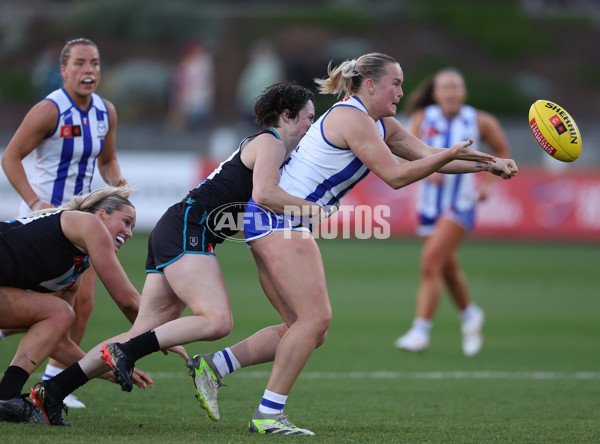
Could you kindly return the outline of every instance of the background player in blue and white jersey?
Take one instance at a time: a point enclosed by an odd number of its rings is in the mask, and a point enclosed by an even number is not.
[[[474,175],[452,175],[435,173],[420,182],[420,198],[418,204],[418,221],[417,234],[424,237],[424,244],[420,262],[421,279],[417,295],[416,315],[410,330],[394,342],[398,348],[418,353],[428,347],[432,322],[445,285],[461,314],[462,347],[464,355],[473,356],[480,351],[483,341],[482,329],[484,321],[484,311],[471,301],[467,279],[460,267],[458,255],[459,246],[474,226],[476,205],[487,198],[495,177],[487,175],[477,186]],[[496,157],[509,157],[508,141],[497,119],[488,113],[465,104],[467,93],[463,76],[457,69],[447,68],[440,71],[422,83],[408,99],[406,110],[411,116],[411,132],[433,147],[446,147],[461,140],[472,139],[474,148],[479,148],[484,141]]]
[[[46,422],[45,417],[20,393],[29,376],[50,354],[62,363],[69,365],[85,355],[68,334],[75,317],[69,302],[69,293],[77,291],[81,275],[89,265],[89,260],[94,261],[100,279],[115,302],[131,322],[135,321],[140,301],[140,295],[127,277],[116,256],[117,251],[131,237],[136,218],[135,208],[124,195],[129,194],[129,187],[107,187],[82,196],[76,196],[63,208],[0,223],[0,328],[25,329],[25,333],[10,364],[0,382],[0,421],[23,422]],[[144,386],[153,382],[142,373],[136,383]]]
[[[329,65],[327,78],[317,81],[321,93],[345,97],[313,124],[283,168],[279,185],[284,191],[324,206],[337,204],[348,191],[371,171],[395,190],[421,179],[434,172],[461,173],[487,171],[507,179],[517,173],[516,163],[509,159],[500,159],[470,148],[471,141],[457,143],[445,150],[429,146],[407,131],[395,118],[397,105],[402,97],[403,72],[399,64],[390,55],[370,53],[353,60],[346,61],[333,69]],[[322,258],[317,243],[301,225],[282,226],[277,213],[270,218],[272,226],[259,226],[263,219],[249,217],[248,221],[260,221],[254,226],[245,225],[244,229],[257,265],[261,284],[269,300],[281,315],[284,324],[265,328],[240,343],[214,354],[206,355],[206,360],[213,363],[213,372],[218,379],[242,367],[273,360],[273,368],[261,401],[250,420],[250,430],[259,433],[314,434],[304,429],[300,431],[287,427],[288,420],[284,410],[289,392],[315,348],[324,342],[332,316]],[[410,161],[400,163],[394,155]],[[249,205],[247,212],[255,208]]]
[[[64,82],[64,87],[51,93],[29,111],[7,146],[1,161],[5,174],[22,199],[18,215],[23,216],[33,210],[55,207],[67,203],[72,196],[89,192],[96,167],[106,183],[113,186],[119,186],[127,183],[121,174],[116,154],[116,138],[117,114],[114,105],[94,93],[99,84],[101,71],[99,51],[94,42],[81,38],[67,42],[60,54],[61,72]],[[80,289],[72,300],[76,314],[76,321],[70,335],[77,343],[81,341],[93,308],[96,274],[92,266],[82,277]],[[34,168],[32,177],[27,177],[22,162],[31,152],[34,156]],[[45,371],[45,377],[50,377],[58,373],[63,368],[55,361],[51,359]],[[86,407],[82,402],[71,396],[66,402],[69,407]]]

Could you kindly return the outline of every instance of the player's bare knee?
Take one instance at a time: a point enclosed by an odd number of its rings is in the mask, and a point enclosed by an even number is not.
[[[233,320],[230,314],[224,314],[222,315],[212,316],[208,319],[210,319],[209,338],[208,336],[207,340],[215,340],[220,339],[230,334],[233,328]]]
[[[331,323],[332,319],[331,315],[326,313],[321,314],[313,317],[310,322],[310,328],[313,333],[317,339],[317,342],[325,335]]]
[[[420,270],[421,278],[425,279],[433,277],[438,277],[442,275],[442,267],[440,263],[434,259],[430,260],[426,260],[422,261]]]
[[[67,303],[63,301],[59,301],[59,303],[54,305],[52,309],[51,309],[46,312],[47,318],[51,324],[53,329],[58,332],[68,332],[72,326],[75,322],[76,316],[74,311],[72,307]]]
[[[315,344],[315,348],[317,348],[324,344],[325,341],[327,336],[327,332],[324,333],[318,340],[316,346]]]

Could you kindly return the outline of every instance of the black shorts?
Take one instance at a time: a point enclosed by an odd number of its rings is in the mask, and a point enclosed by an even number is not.
[[[149,238],[146,268],[147,273],[157,272],[162,273],[164,267],[174,262],[186,253],[193,254],[201,254],[215,256],[214,251],[216,244],[222,242],[207,226],[207,221],[210,210],[197,204],[191,205],[185,202],[179,202],[171,207],[165,212],[152,231]]]

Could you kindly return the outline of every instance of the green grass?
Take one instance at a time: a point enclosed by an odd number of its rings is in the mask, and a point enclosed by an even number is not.
[[[568,443],[600,442],[600,300],[599,245],[498,243],[470,240],[461,249],[461,262],[467,272],[475,301],[486,310],[485,343],[481,354],[468,359],[461,354],[459,324],[454,307],[445,296],[436,317],[430,348],[417,356],[393,349],[393,341],[408,328],[414,314],[414,297],[418,282],[419,242],[411,239],[382,241],[320,240],[334,313],[326,344],[314,353],[289,397],[286,410],[295,424],[313,430],[319,443],[525,443],[529,442]],[[153,375],[156,388],[125,393],[104,381],[93,381],[76,392],[89,408],[69,411],[70,428],[0,423],[1,443],[46,442],[123,442],[190,443],[195,442],[240,443],[289,441],[290,437],[265,437],[248,434],[245,426],[262,395],[271,365],[244,369],[226,378],[227,387],[220,391],[221,422],[215,424],[208,419],[193,396],[192,383],[179,356],[155,354],[138,362],[139,367]],[[218,248],[232,302],[235,325],[230,337],[211,343],[197,343],[186,346],[189,354],[218,350],[279,319],[260,290],[250,251],[240,243],[226,243]],[[101,285],[96,296],[96,305],[83,345],[84,350],[129,326]],[[143,285],[146,237],[138,233],[120,252],[121,261],[137,288]],[[16,335],[1,342],[0,370],[7,367],[19,340]],[[40,378],[39,370],[27,383],[27,387]]]

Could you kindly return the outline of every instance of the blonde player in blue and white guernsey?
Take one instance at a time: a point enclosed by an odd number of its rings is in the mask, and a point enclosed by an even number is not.
[[[471,301],[467,279],[460,267],[457,251],[465,237],[474,228],[476,205],[487,198],[495,178],[487,175],[477,186],[473,175],[448,175],[435,173],[420,182],[420,195],[417,211],[419,217],[417,234],[425,239],[421,259],[421,279],[417,295],[416,315],[408,332],[396,340],[395,347],[412,352],[420,352],[428,347],[433,318],[439,303],[444,285],[448,288],[449,293],[460,312],[463,354],[473,356],[479,352],[483,343],[482,329],[484,321],[484,311]],[[509,146],[505,135],[497,119],[489,113],[465,104],[467,93],[463,75],[454,68],[445,68],[423,82],[408,98],[405,110],[411,117],[411,132],[430,145],[437,147],[444,147],[466,138],[472,138],[474,148],[484,142],[497,157],[509,156]]]
[[[336,104],[312,125],[281,171],[280,187],[289,193],[324,206],[335,205],[357,183],[371,171],[393,188],[398,189],[438,171],[449,173],[468,173],[485,171],[508,179],[518,173],[514,160],[497,158],[470,148],[471,141],[460,142],[445,150],[428,146],[404,128],[395,118],[397,104],[403,96],[402,85],[404,78],[399,64],[390,55],[370,53],[328,69],[328,77],[317,81],[321,93],[343,95],[345,99]],[[258,267],[260,281],[269,300],[278,311],[285,323],[265,328],[230,348],[201,356],[215,375],[214,381],[207,381],[205,389],[214,389],[214,399],[222,377],[242,367],[273,361],[273,368],[261,401],[248,423],[250,431],[260,433],[289,434],[314,434],[308,430],[291,427],[284,410],[289,392],[315,348],[324,342],[332,315],[321,254],[314,238],[306,233],[307,226],[274,213],[265,218],[252,214],[256,207],[248,205],[245,233]],[[399,163],[394,154],[410,162]]]
[[[23,216],[32,211],[59,206],[68,203],[73,195],[89,193],[96,167],[106,183],[113,186],[125,185],[127,181],[122,177],[116,154],[116,138],[117,114],[113,104],[94,93],[100,82],[100,59],[98,47],[88,39],[81,38],[67,42],[60,54],[61,71],[64,81],[64,87],[51,93],[29,111],[9,143],[2,157],[2,166],[7,177],[22,199],[18,215]],[[80,288],[72,301],[76,314],[76,321],[71,331],[71,337],[77,344],[81,341],[94,305],[94,292],[97,280],[95,270],[91,268],[82,275]],[[22,164],[23,158],[34,152],[34,169],[32,177],[28,178]],[[51,377],[61,371],[62,365],[51,359],[45,371],[45,378]],[[86,407],[74,397],[69,397],[65,403],[70,407]]]

